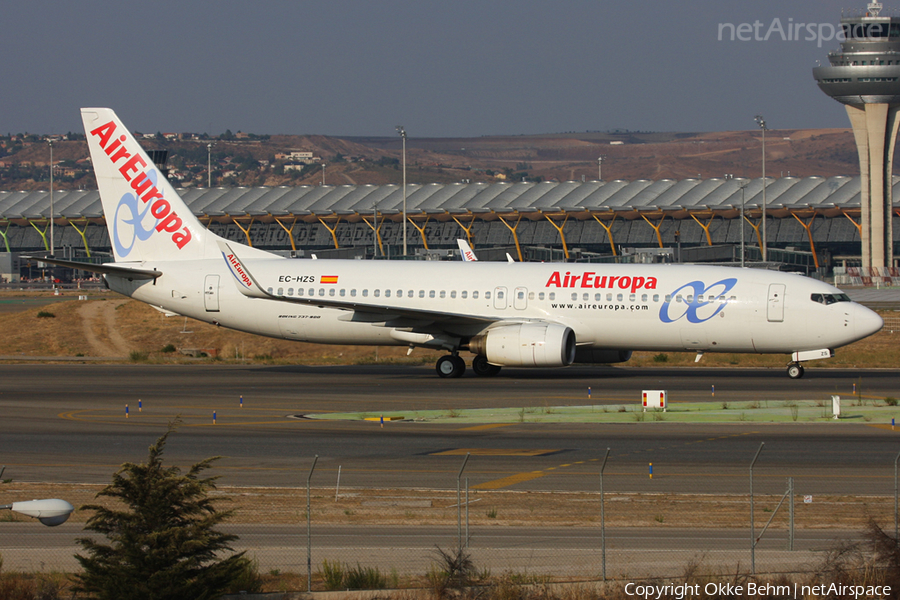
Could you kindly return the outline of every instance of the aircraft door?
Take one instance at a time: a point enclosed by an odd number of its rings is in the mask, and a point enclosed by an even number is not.
[[[496,287],[494,291],[494,305],[495,309],[503,310],[507,308],[507,287]]]
[[[767,305],[767,318],[769,322],[783,322],[784,318],[784,306],[785,284],[770,284],[769,287]]]
[[[219,290],[219,275],[207,275],[205,279],[204,294],[204,304],[206,312],[219,312],[219,298],[218,294]]]
[[[515,293],[513,301],[515,309],[520,310],[524,310],[527,306],[527,289],[523,287],[519,287],[515,289]]]

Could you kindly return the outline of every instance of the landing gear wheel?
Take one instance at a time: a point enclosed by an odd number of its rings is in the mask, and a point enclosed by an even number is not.
[[[436,370],[439,376],[443,378],[456,378],[461,377],[464,373],[466,368],[465,363],[458,355],[446,355],[438,359],[436,365]]]
[[[472,362],[472,369],[477,376],[491,377],[496,375],[500,372],[501,367],[488,363],[487,358],[483,355],[477,355]]]
[[[799,379],[803,377],[804,373],[804,368],[800,364],[796,363],[790,363],[787,368],[787,372],[788,376],[792,379]]]

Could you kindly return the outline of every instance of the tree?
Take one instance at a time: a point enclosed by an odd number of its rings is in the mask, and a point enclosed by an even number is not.
[[[245,578],[255,567],[242,551],[222,559],[218,555],[224,551],[231,551],[230,543],[238,537],[216,531],[215,527],[234,514],[232,510],[219,511],[207,494],[215,488],[216,477],[201,477],[218,457],[206,459],[195,464],[183,475],[178,467],[164,467],[162,457],[168,436],[176,430],[177,422],[149,448],[148,461],[143,464],[125,463],[111,481],[97,496],[118,501],[115,508],[98,505],[87,505],[82,509],[94,511],[84,529],[107,536],[109,543],[102,543],[90,538],[78,538],[86,555],[75,555],[84,571],[76,577],[76,590],[103,600],[123,599],[136,600],[200,599],[217,598],[240,578]]]

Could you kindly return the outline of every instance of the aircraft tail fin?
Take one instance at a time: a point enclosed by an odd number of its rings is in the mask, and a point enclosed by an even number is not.
[[[117,262],[209,258],[218,254],[217,236],[206,230],[112,110],[108,108],[82,108],[81,113],[113,250]]]
[[[463,260],[469,262],[473,262],[478,260],[476,256],[467,241],[461,239],[457,239],[458,246]]]

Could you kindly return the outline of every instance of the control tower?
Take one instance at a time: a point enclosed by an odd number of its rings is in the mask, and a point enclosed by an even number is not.
[[[840,49],[828,54],[830,65],[813,68],[813,75],[822,91],[845,105],[852,126],[859,155],[861,180],[861,221],[862,267],[893,266],[892,201],[892,163],[900,115],[900,17],[881,17],[882,3],[869,3],[867,10],[851,16],[842,16],[841,23],[843,38]]]

